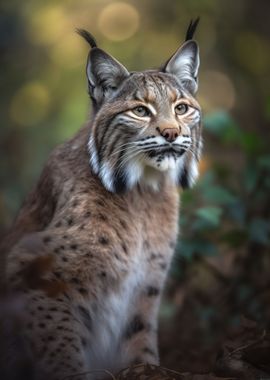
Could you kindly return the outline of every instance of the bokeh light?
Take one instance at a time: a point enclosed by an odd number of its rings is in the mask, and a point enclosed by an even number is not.
[[[12,99],[10,106],[10,116],[13,121],[22,126],[32,126],[44,119],[48,112],[50,103],[50,99],[48,89],[42,84],[38,82],[30,82],[22,87],[17,91]]]
[[[208,17],[204,15],[202,22],[203,22],[204,26],[201,30],[198,36],[196,34],[195,36],[195,40],[199,39],[200,46],[200,50],[203,55],[209,54],[214,48],[217,38],[216,25],[215,27],[214,20],[210,17]]]
[[[114,41],[120,41],[125,40],[129,38],[134,35],[137,30],[139,26],[139,13],[133,5],[122,2],[117,2],[108,5],[103,9],[99,16],[98,21],[98,26],[100,30],[104,35],[107,38]]]
[[[62,67],[66,69],[68,68],[72,68],[83,65],[86,59],[85,44],[81,38],[72,30],[71,33],[67,33],[64,38],[61,39],[51,47],[49,51],[49,55],[53,62]]]
[[[267,73],[269,70],[270,60],[269,45],[269,41],[266,41],[262,38],[254,33],[250,31],[243,31],[236,36],[234,43],[235,53],[238,60],[241,65],[256,75],[258,74]]]
[[[27,20],[27,26],[28,36],[31,42],[38,45],[49,45],[54,43],[60,39],[66,33],[73,29],[67,13],[63,7],[59,5],[47,5],[32,11]]]
[[[199,90],[199,99],[201,103],[203,109],[207,112],[212,111],[218,109],[223,109],[228,110],[232,109],[235,104],[235,91],[234,86],[230,78],[225,73],[217,71],[204,71],[200,77]]]

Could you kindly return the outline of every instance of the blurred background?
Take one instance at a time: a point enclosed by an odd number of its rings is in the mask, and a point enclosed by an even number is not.
[[[81,0],[29,0],[25,2],[15,0],[2,2],[0,20],[1,97],[0,101],[1,123],[1,151],[0,232],[4,233],[14,217],[23,199],[38,177],[42,167],[53,147],[72,136],[88,119],[90,111],[85,74],[85,66],[88,50],[86,43],[74,32],[76,28],[85,28],[95,36],[99,46],[114,56],[132,71],[161,66],[182,42],[190,19],[202,17],[195,37],[199,43],[201,52],[201,64],[198,98],[204,111],[204,152],[202,160],[200,181],[194,189],[183,193],[180,223],[180,238],[160,313],[161,326],[160,339],[162,364],[175,369],[205,371],[211,367],[224,340],[233,338],[243,343],[246,329],[253,329],[255,337],[260,335],[260,329],[269,329],[270,301],[270,156],[269,145],[270,97],[269,0],[227,0],[161,0],[133,1]]]

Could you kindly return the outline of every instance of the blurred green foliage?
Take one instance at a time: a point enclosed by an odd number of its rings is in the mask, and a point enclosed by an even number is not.
[[[244,248],[248,250],[250,244],[256,243],[263,248],[270,248],[270,212],[269,205],[270,183],[270,156],[267,152],[268,144],[258,136],[242,130],[230,116],[224,112],[218,112],[205,118],[205,130],[216,139],[220,147],[226,148],[227,144],[233,145],[236,151],[240,150],[244,158],[241,169],[234,156],[226,163],[216,161],[200,180],[194,190],[185,191],[182,196],[182,208],[180,220],[181,237],[178,249],[180,255],[190,260],[196,255],[213,255],[218,254],[220,245],[224,244],[228,247],[235,250]]]
[[[175,263],[172,267],[172,274],[177,284],[188,284],[193,280],[196,284],[192,291],[193,303],[193,310],[196,314],[208,338],[218,334],[229,326],[239,326],[242,314],[269,327],[269,308],[266,298],[269,293],[270,243],[270,210],[269,206],[270,182],[270,157],[267,140],[258,134],[245,130],[227,113],[221,110],[205,117],[204,127],[211,144],[216,144],[222,152],[230,147],[230,154],[225,158],[214,155],[194,189],[183,192],[180,216],[180,236],[176,251]],[[213,300],[213,294],[221,294],[221,301]]]

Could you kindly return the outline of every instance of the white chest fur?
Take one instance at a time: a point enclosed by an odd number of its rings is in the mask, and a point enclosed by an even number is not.
[[[89,364],[89,370],[105,369],[112,370],[122,368],[125,364],[125,359],[121,356],[121,352],[120,348],[125,330],[131,318],[136,314],[138,307],[139,297],[146,281],[146,269],[145,260],[139,256],[135,256],[129,273],[120,285],[116,292],[110,292],[108,296],[100,304],[94,318],[93,329],[93,335],[91,341],[91,345],[86,352],[87,360]],[[117,362],[117,368],[114,367]]]

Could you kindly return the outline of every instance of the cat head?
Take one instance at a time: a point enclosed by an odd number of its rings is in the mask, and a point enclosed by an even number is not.
[[[90,97],[93,103],[94,115],[89,138],[89,145],[90,163],[94,173],[98,175],[106,189],[112,192],[122,192],[130,189],[139,183],[157,189],[165,175],[177,185],[187,188],[193,185],[198,175],[198,164],[201,147],[201,112],[200,107],[194,96],[198,88],[197,80],[199,65],[199,51],[197,43],[192,39],[198,20],[190,23],[185,42],[160,69],[137,72],[130,72],[119,62],[97,46],[95,40],[88,32],[80,30],[79,34],[83,36],[92,47],[88,57],[86,70]]]

